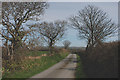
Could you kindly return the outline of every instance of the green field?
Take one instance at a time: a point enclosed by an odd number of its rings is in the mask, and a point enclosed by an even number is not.
[[[27,53],[26,56],[41,56],[43,54],[48,54],[48,51],[31,51]]]

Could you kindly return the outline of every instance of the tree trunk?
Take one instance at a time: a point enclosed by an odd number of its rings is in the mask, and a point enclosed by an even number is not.
[[[12,49],[11,54],[11,61],[13,59],[14,51],[14,45],[15,44],[11,43],[11,51]]]
[[[10,57],[10,52],[8,43],[8,39],[6,39],[6,43],[7,53],[8,57]],[[9,36],[9,33],[7,31],[7,36]]]
[[[49,49],[51,55],[53,52],[52,48],[53,44],[53,43],[52,39],[49,44]]]
[[[7,55],[10,56],[10,52],[8,42],[8,40],[6,40],[6,45],[7,51]]]
[[[87,52],[88,49],[88,45],[87,43],[86,50]]]
[[[89,38],[88,43],[86,48],[86,52],[88,52],[90,45],[90,40]]]

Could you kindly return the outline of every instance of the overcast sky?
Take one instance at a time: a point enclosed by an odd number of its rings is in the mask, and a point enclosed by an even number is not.
[[[44,20],[42,21],[49,21],[47,22],[56,20],[60,19],[58,20],[68,20],[68,19],[71,15],[75,15],[77,14],[79,10],[83,9],[85,6],[89,5],[93,5],[100,8],[102,10],[108,14],[109,18],[111,18],[117,25],[118,21],[118,2],[48,2],[49,4],[49,8],[45,10],[45,13],[42,19]],[[71,46],[81,47],[85,47],[86,45],[86,41],[84,40],[80,40],[82,39],[78,38],[78,32],[75,30],[70,28],[70,25],[68,29],[69,30],[67,30],[65,35],[61,41],[59,41],[55,44],[58,46],[63,46],[63,44],[62,44],[64,40],[68,40],[71,41]],[[114,41],[118,39],[117,36],[115,36],[113,37],[106,40],[107,41]],[[80,0],[78,1],[82,1],[84,0]],[[70,0],[72,1],[74,0]]]
[[[109,18],[111,18],[117,25],[118,21],[118,3],[116,2],[49,2],[49,7],[45,12],[43,19],[44,20],[49,22],[50,21],[59,20],[57,19],[62,20],[68,20],[68,19],[71,15],[75,15],[77,14],[79,10],[83,9],[85,6],[89,5],[93,5],[100,8],[102,10],[108,14]],[[84,47],[86,46],[86,41],[84,40],[79,39],[78,36],[78,32],[76,30],[69,28],[64,37],[61,41],[57,42],[57,44],[55,45],[59,46],[63,46],[62,42],[65,40],[67,40],[71,41],[72,45],[71,43],[71,46]],[[113,37],[106,40],[107,41],[113,41],[117,40],[117,36],[115,36]]]

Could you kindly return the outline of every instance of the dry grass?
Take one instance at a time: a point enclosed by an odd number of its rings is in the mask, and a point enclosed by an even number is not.
[[[28,56],[24,58],[26,59],[39,59],[43,56],[49,56],[47,54],[43,54],[40,56]],[[54,54],[49,55],[52,56]]]

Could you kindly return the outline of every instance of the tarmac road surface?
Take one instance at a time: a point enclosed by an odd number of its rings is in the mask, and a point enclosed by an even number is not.
[[[69,54],[67,57],[58,63],[54,65],[46,70],[38,74],[31,77],[30,79],[37,78],[75,78],[75,72],[77,64],[76,63],[77,59],[76,54]]]

